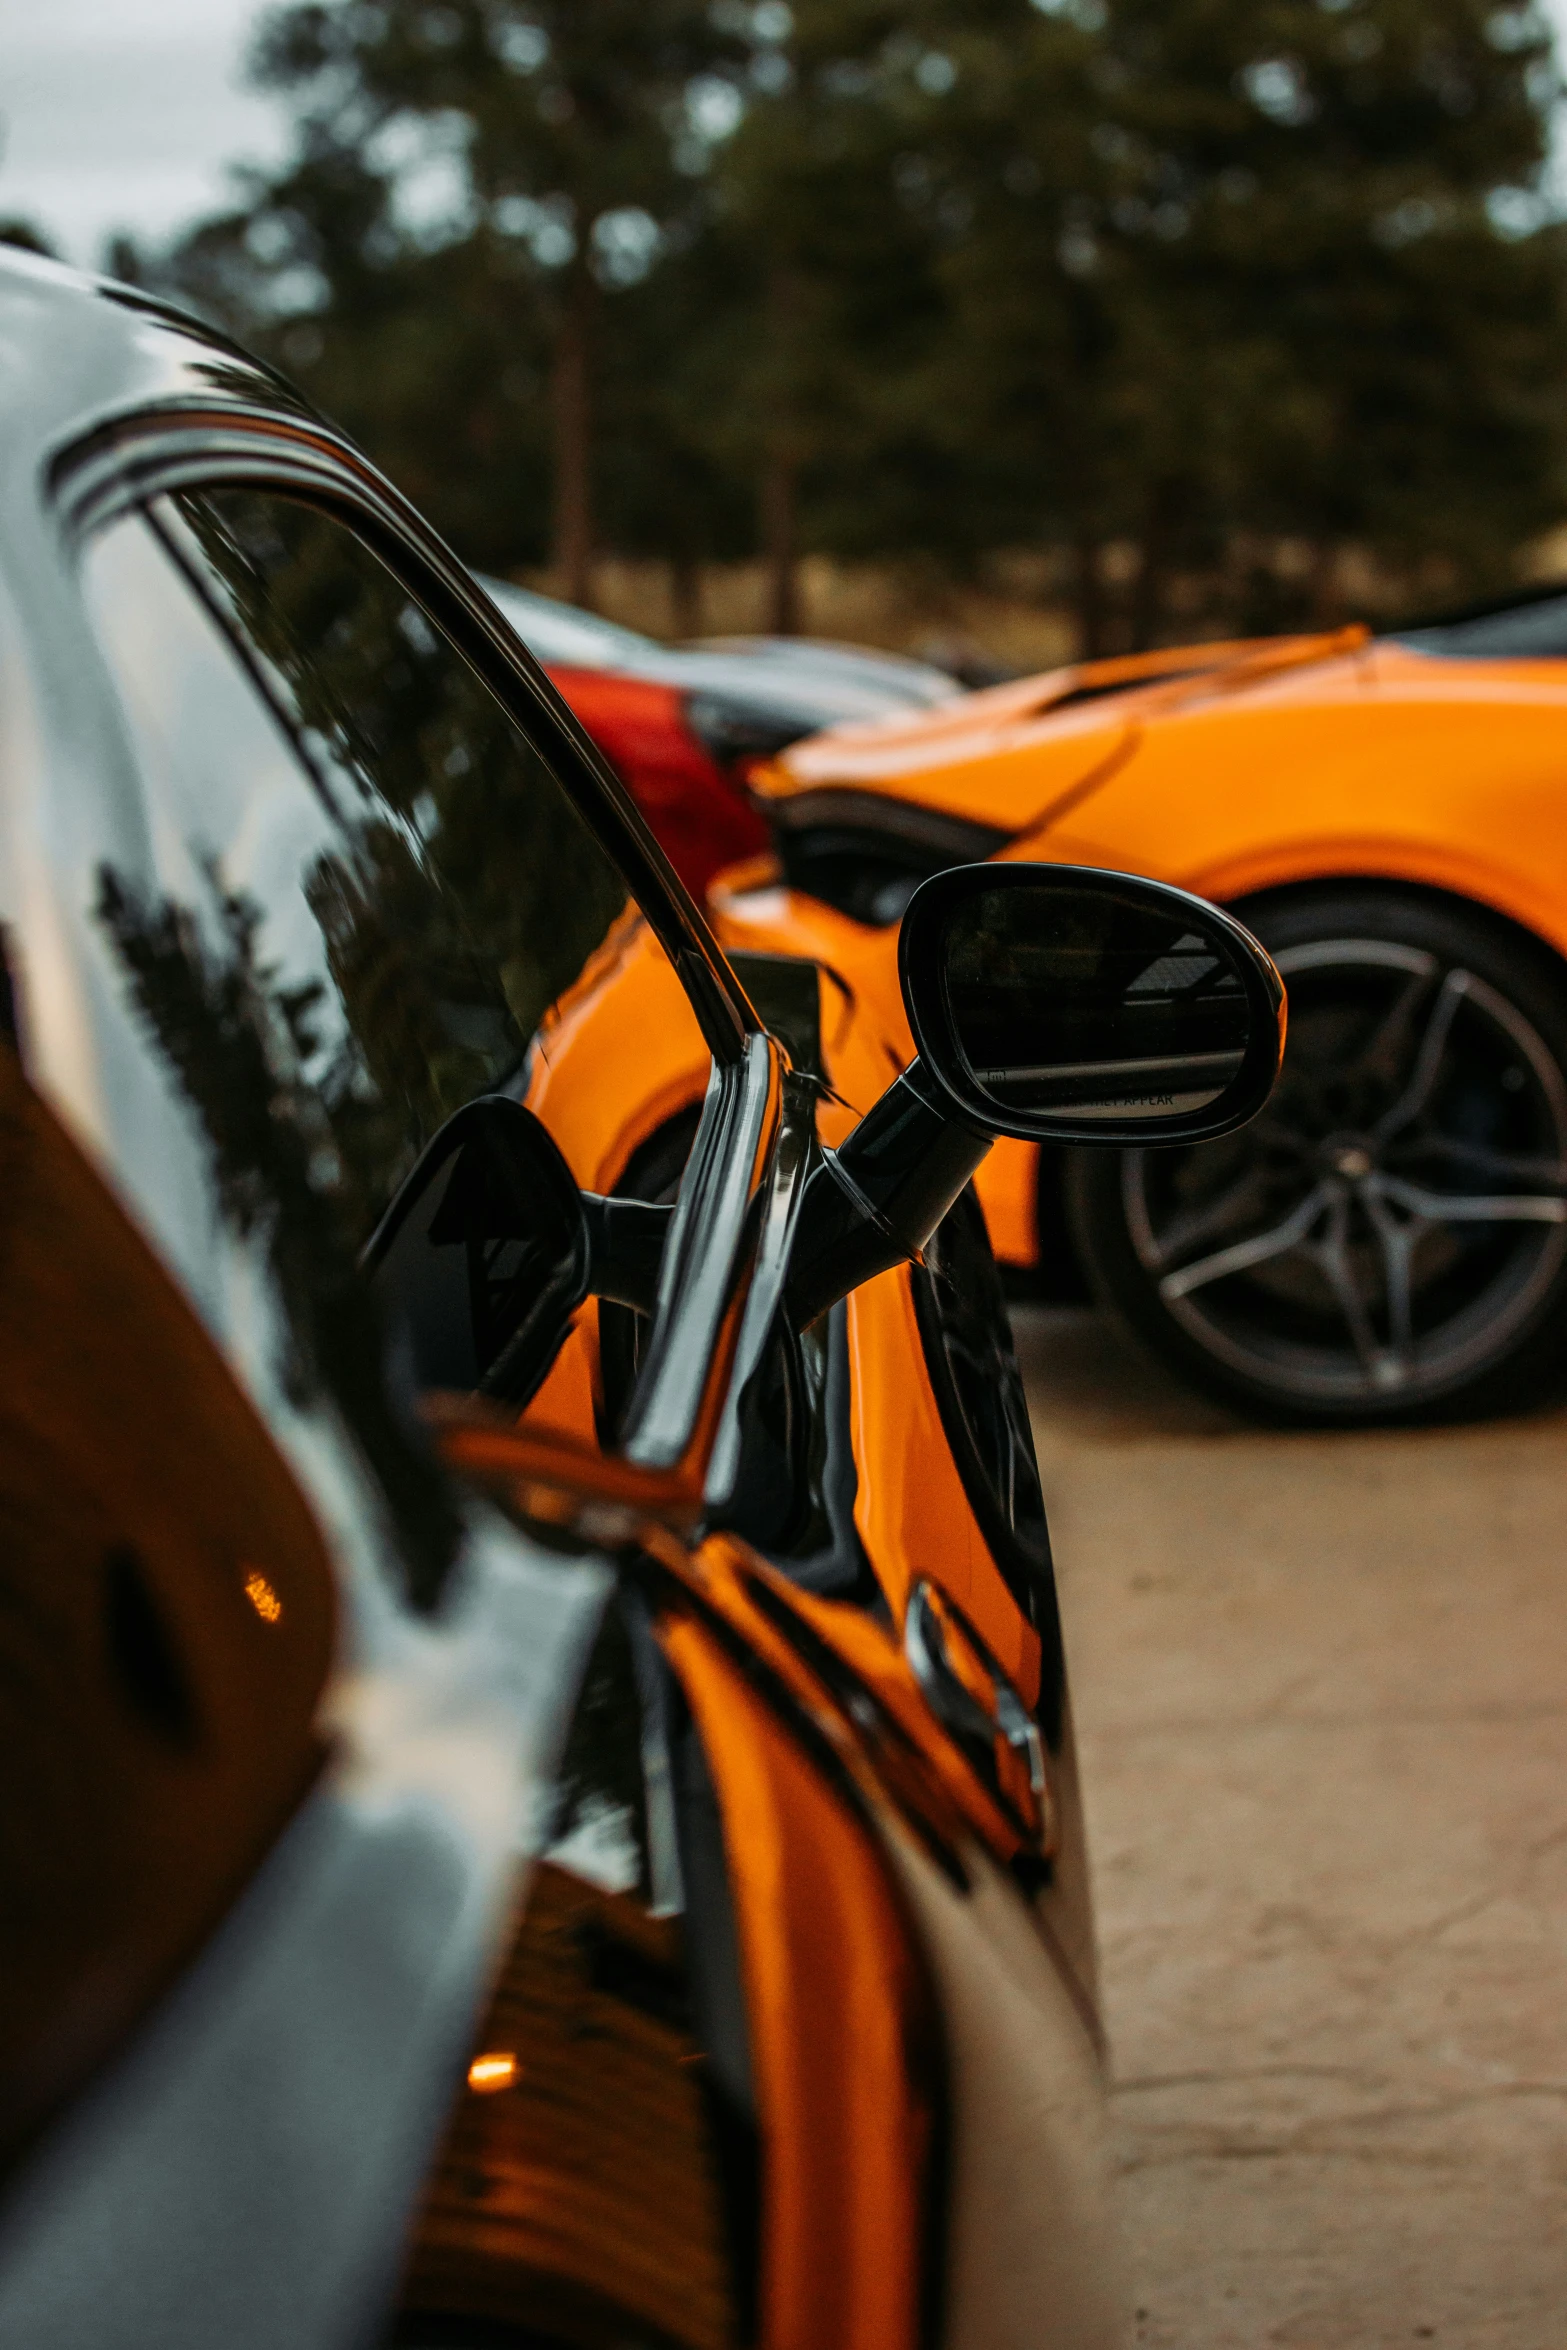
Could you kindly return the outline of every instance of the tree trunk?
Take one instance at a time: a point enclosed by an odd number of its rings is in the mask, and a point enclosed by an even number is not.
[[[697,557],[687,551],[672,555],[669,564],[669,586],[672,622],[675,636],[681,640],[699,636],[702,630],[703,588],[701,565]]]
[[[553,566],[566,600],[590,610],[595,609],[591,463],[592,435],[590,368],[592,281],[584,275],[567,289],[553,356],[552,387],[554,478]]]
[[[1077,656],[1081,662],[1100,658],[1104,642],[1104,599],[1097,544],[1086,529],[1079,532],[1074,542],[1075,574],[1075,607],[1079,638]]]
[[[1342,624],[1343,603],[1339,588],[1339,549],[1336,544],[1324,542],[1317,545],[1312,551],[1309,592],[1310,608],[1309,624],[1316,629],[1330,629]]]
[[[791,457],[776,449],[767,459],[761,490],[762,537],[768,577],[768,628],[773,635],[790,636],[799,632],[798,556],[796,518],[796,467]]]
[[[1131,652],[1138,653],[1153,649],[1163,614],[1163,592],[1167,576],[1179,494],[1172,482],[1158,483],[1149,498],[1145,516],[1139,564],[1131,600]]]

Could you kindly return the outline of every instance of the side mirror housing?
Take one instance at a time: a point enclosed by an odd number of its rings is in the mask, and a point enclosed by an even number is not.
[[[591,1294],[653,1312],[671,1207],[581,1192],[551,1134],[529,1110],[506,1096],[483,1096],[456,1111],[426,1146],[364,1248],[364,1265],[417,1389],[477,1393],[522,1409],[535,1394],[565,1339],[577,1307]]]
[[[1135,1146],[1196,1142],[1232,1131],[1260,1111],[1279,1072],[1285,1033],[1285,989],[1267,953],[1234,917],[1184,891],[1137,876],[1055,865],[989,863],[948,870],[925,883],[911,900],[900,934],[900,978],[921,1062],[954,1115],[993,1134],[1072,1144]]]
[[[1193,1142],[1242,1126],[1265,1104],[1282,1060],[1286,1006],[1281,979],[1264,950],[1232,916],[1184,891],[1136,876],[1046,864],[988,863],[951,869],[925,882],[910,901],[900,935],[900,976],[918,1055],[834,1153],[826,1152],[808,1187],[789,1287],[791,1310],[799,1327],[874,1273],[919,1253],[997,1136],[1116,1147]]]
[[[367,1243],[363,1261],[383,1310],[407,1351],[415,1388],[481,1393],[522,1409],[546,1373],[587,1290],[590,1266],[590,1236],[578,1188],[550,1135],[526,1109],[506,1097],[485,1095],[448,1118],[423,1151]]]

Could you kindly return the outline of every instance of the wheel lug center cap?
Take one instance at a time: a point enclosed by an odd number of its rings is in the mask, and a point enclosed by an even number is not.
[[[1373,1172],[1376,1163],[1374,1151],[1359,1137],[1339,1135],[1331,1138],[1324,1144],[1322,1155],[1328,1169],[1347,1181],[1356,1182],[1364,1180]]]

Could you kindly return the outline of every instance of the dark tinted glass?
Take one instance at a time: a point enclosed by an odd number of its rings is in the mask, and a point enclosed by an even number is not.
[[[548,764],[402,581],[334,514],[267,492],[222,488],[165,500],[106,531],[87,558],[88,591],[134,737],[146,795],[145,833],[97,859],[90,912],[134,1013],[205,1148],[210,1211],[265,1268],[283,1320],[284,1385],[296,1396],[327,1396],[437,1553],[448,1541],[384,1391],[385,1315],[358,1268],[362,1250],[434,1136],[480,1097],[506,1097],[505,1184],[458,1152],[425,1156],[443,1189],[417,1224],[443,1265],[444,1300],[472,1298],[481,1369],[506,1349],[496,1318],[550,1295],[556,1319],[525,1348],[526,1374],[495,1391],[591,1444],[598,1437],[596,1305],[584,1297],[571,1187],[606,1190],[646,1132],[647,1088],[639,1079],[647,1022],[655,1021],[699,1100],[710,1061],[684,990]],[[129,1184],[178,1265],[188,1252],[167,1164],[150,1157]],[[404,1348],[403,1379],[440,1385],[442,1371]],[[193,1292],[212,1290],[211,1272],[186,1265]]]
[[[1501,608],[1401,630],[1393,641],[1416,650],[1449,658],[1526,660],[1567,658],[1567,595],[1547,593],[1533,598],[1520,599]]]
[[[1240,1070],[1250,1018],[1233,951],[1219,934],[1199,935],[1188,912],[1117,892],[1044,884],[982,892],[954,909],[943,939],[948,1000],[958,1040],[980,1088],[1008,1112],[1081,1119],[1161,1118],[1214,1103]]]
[[[155,517],[175,555],[190,565],[225,617],[335,823],[335,837],[296,878],[321,939],[326,967],[304,1021],[324,1037],[343,1024],[318,1083],[364,1231],[441,1120],[480,1093],[518,1085],[529,1044],[549,1006],[574,982],[628,901],[622,876],[589,834],[545,761],[398,580],[355,535],[325,512],[271,495],[228,488],[178,497]]]

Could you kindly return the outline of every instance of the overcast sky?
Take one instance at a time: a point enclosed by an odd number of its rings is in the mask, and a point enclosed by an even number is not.
[[[106,236],[119,227],[155,238],[223,199],[227,163],[246,158],[272,159],[282,150],[281,110],[243,91],[240,71],[247,31],[258,12],[255,0],[0,0],[0,98],[4,143],[0,156],[0,213],[30,217],[76,262],[93,263]]]
[[[154,239],[224,199],[226,164],[244,159],[271,160],[282,150],[281,111],[243,90],[240,71],[248,29],[258,13],[257,0],[0,0],[0,215],[29,217],[48,232],[69,258],[85,264],[97,261],[104,239],[118,227]],[[1547,11],[1567,36],[1567,0],[1546,0]],[[1557,173],[1567,195],[1566,157]]]

